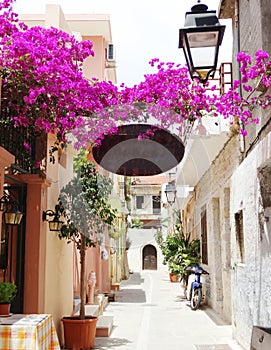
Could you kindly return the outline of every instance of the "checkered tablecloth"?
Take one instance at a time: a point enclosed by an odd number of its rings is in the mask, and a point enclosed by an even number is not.
[[[60,347],[52,316],[48,314],[37,314],[21,315],[17,314],[9,317],[0,318],[0,349],[3,350],[60,350]]]

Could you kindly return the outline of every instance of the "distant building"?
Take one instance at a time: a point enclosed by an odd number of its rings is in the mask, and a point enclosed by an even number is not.
[[[128,251],[128,261],[130,270],[134,272],[144,270],[159,270],[165,268],[162,263],[163,259],[161,252],[155,240],[155,235],[159,227],[164,228],[161,225],[161,221],[166,213],[163,203],[165,203],[165,196],[163,192],[164,185],[167,181],[166,174],[152,176],[131,178],[130,193],[131,206],[130,207],[130,227],[127,234],[128,238],[131,242],[131,245]]]

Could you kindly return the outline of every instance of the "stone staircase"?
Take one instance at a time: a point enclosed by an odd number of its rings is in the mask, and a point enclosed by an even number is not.
[[[108,303],[108,297],[107,297],[103,294],[99,294],[95,299],[95,304],[86,304],[85,307],[85,314],[88,315],[98,317],[96,328],[96,337],[108,337],[110,334],[113,327],[113,316],[109,316],[103,315],[103,313]],[[75,299],[74,302],[74,315],[79,315],[80,303],[80,299]]]

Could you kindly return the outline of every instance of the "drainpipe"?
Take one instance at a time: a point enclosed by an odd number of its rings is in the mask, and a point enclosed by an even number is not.
[[[236,43],[235,47],[237,52],[234,52],[236,58],[237,53],[240,52],[240,35],[239,16],[239,0],[235,0],[234,9],[234,43]],[[241,133],[239,136],[239,146],[241,154],[241,160],[245,159],[244,158],[245,146],[245,138]],[[241,80],[241,74],[238,65],[238,79]],[[244,123],[241,121],[239,121],[241,129],[242,128],[244,128]],[[242,98],[242,90],[240,85],[239,87],[239,93]]]

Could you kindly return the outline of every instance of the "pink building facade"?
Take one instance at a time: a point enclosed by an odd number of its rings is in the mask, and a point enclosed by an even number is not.
[[[55,136],[50,134],[46,140],[40,140],[41,145],[40,149],[47,150],[43,157],[47,159],[47,165],[44,179],[36,174],[32,174],[25,169],[14,166],[16,158],[12,150],[1,144],[0,151],[0,190],[1,198],[6,188],[20,202],[24,215],[21,224],[13,227],[5,224],[2,219],[2,212],[0,212],[1,245],[0,280],[14,282],[18,287],[18,294],[13,306],[13,312],[20,313],[49,313],[53,315],[59,338],[62,344],[62,336],[61,317],[73,314],[74,298],[79,289],[79,263],[76,249],[64,241],[59,240],[56,232],[50,232],[48,222],[42,220],[42,212],[55,207],[60,189],[73,177],[73,157],[75,153],[71,146],[57,156],[54,165],[49,162],[49,149],[55,140]],[[55,27],[74,35],[80,40],[90,39],[94,44],[95,56],[85,60],[83,70],[84,74],[89,80],[93,77],[100,80],[110,80],[116,84],[116,75],[115,64],[113,60],[108,60],[108,48],[112,41],[109,15],[64,15],[59,5],[47,5],[45,14],[37,15],[21,15],[19,19],[29,26]],[[90,249],[87,253],[87,273],[95,270],[97,278],[96,286],[99,293],[107,292],[110,288],[110,280],[107,260],[101,258],[101,252],[99,247]]]

